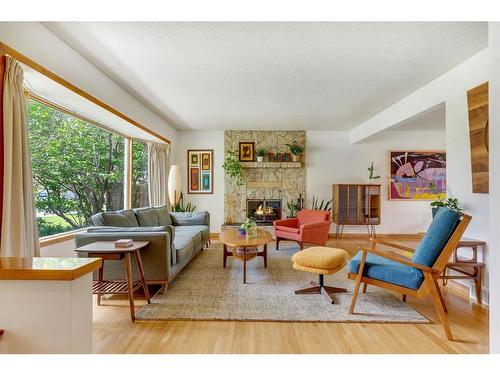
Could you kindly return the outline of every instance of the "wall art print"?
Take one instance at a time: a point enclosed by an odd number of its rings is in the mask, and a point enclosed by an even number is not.
[[[445,151],[390,151],[390,167],[389,200],[433,200],[446,197],[446,155]],[[434,189],[431,187],[434,183]]]
[[[213,163],[213,150],[206,149],[204,150],[187,150],[188,172],[187,174],[188,178],[188,194],[213,194],[213,176],[214,172]]]

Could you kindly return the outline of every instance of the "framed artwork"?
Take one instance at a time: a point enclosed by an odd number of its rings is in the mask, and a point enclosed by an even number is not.
[[[390,165],[389,200],[433,200],[446,197],[446,155],[445,151],[390,151]]]
[[[239,161],[246,162],[251,162],[255,161],[255,143],[253,142],[240,142],[239,145]]]
[[[188,172],[188,194],[213,194],[213,177],[214,173],[213,162],[213,150],[206,149],[206,150],[187,150]]]

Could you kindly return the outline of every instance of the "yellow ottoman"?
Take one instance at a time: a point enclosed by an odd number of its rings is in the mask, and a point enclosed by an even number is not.
[[[341,269],[346,266],[349,258],[347,252],[342,249],[323,247],[311,247],[296,253],[292,256],[293,266],[294,269],[319,274],[319,283],[312,282],[310,283],[315,286],[297,290],[296,289],[295,294],[323,294],[331,303],[335,303],[330,293],[346,292],[347,289],[328,286],[324,285],[324,275],[332,274],[337,272]]]

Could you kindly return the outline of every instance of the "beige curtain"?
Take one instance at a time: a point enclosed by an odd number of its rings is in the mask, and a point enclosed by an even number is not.
[[[148,173],[149,183],[148,187],[149,195],[149,201],[151,206],[159,206],[168,204],[168,196],[167,180],[169,171],[170,153],[170,144],[161,144],[150,142],[148,142]]]
[[[4,180],[3,213],[0,246],[0,255],[4,257],[28,257],[39,256],[38,234],[32,182],[31,161],[28,143],[27,114],[27,99],[24,94],[23,85],[23,70],[16,60],[7,55],[4,81],[3,104],[4,157]]]

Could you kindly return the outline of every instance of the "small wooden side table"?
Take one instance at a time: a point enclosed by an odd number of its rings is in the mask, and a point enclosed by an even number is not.
[[[447,280],[453,280],[462,279],[473,280],[475,285],[476,297],[477,303],[481,305],[481,298],[482,282],[484,271],[484,263],[478,262],[477,251],[479,246],[484,247],[485,243],[484,241],[466,238],[462,238],[459,242],[450,260],[445,268],[442,276],[440,277],[443,281],[443,285],[447,285]],[[458,250],[461,248],[468,248],[472,249],[472,256],[469,258],[464,258],[458,255]],[[449,270],[455,271],[459,275],[449,275]]]
[[[116,248],[113,241],[100,241],[75,249],[75,251],[81,253],[85,253],[87,257],[101,258],[103,261],[101,267],[99,268],[98,281],[94,281],[92,290],[97,296],[98,305],[100,306],[101,296],[105,294],[127,294],[129,298],[130,310],[132,322],[135,322],[134,292],[142,287],[147,301],[150,304],[150,298],[146,282],[144,276],[144,270],[139,250],[149,246],[149,241],[134,241],[132,246],[124,248]],[[104,260],[121,260],[125,259],[126,280],[113,280],[111,281],[103,280]],[[132,281],[131,254],[134,254],[140,276],[140,280]]]

